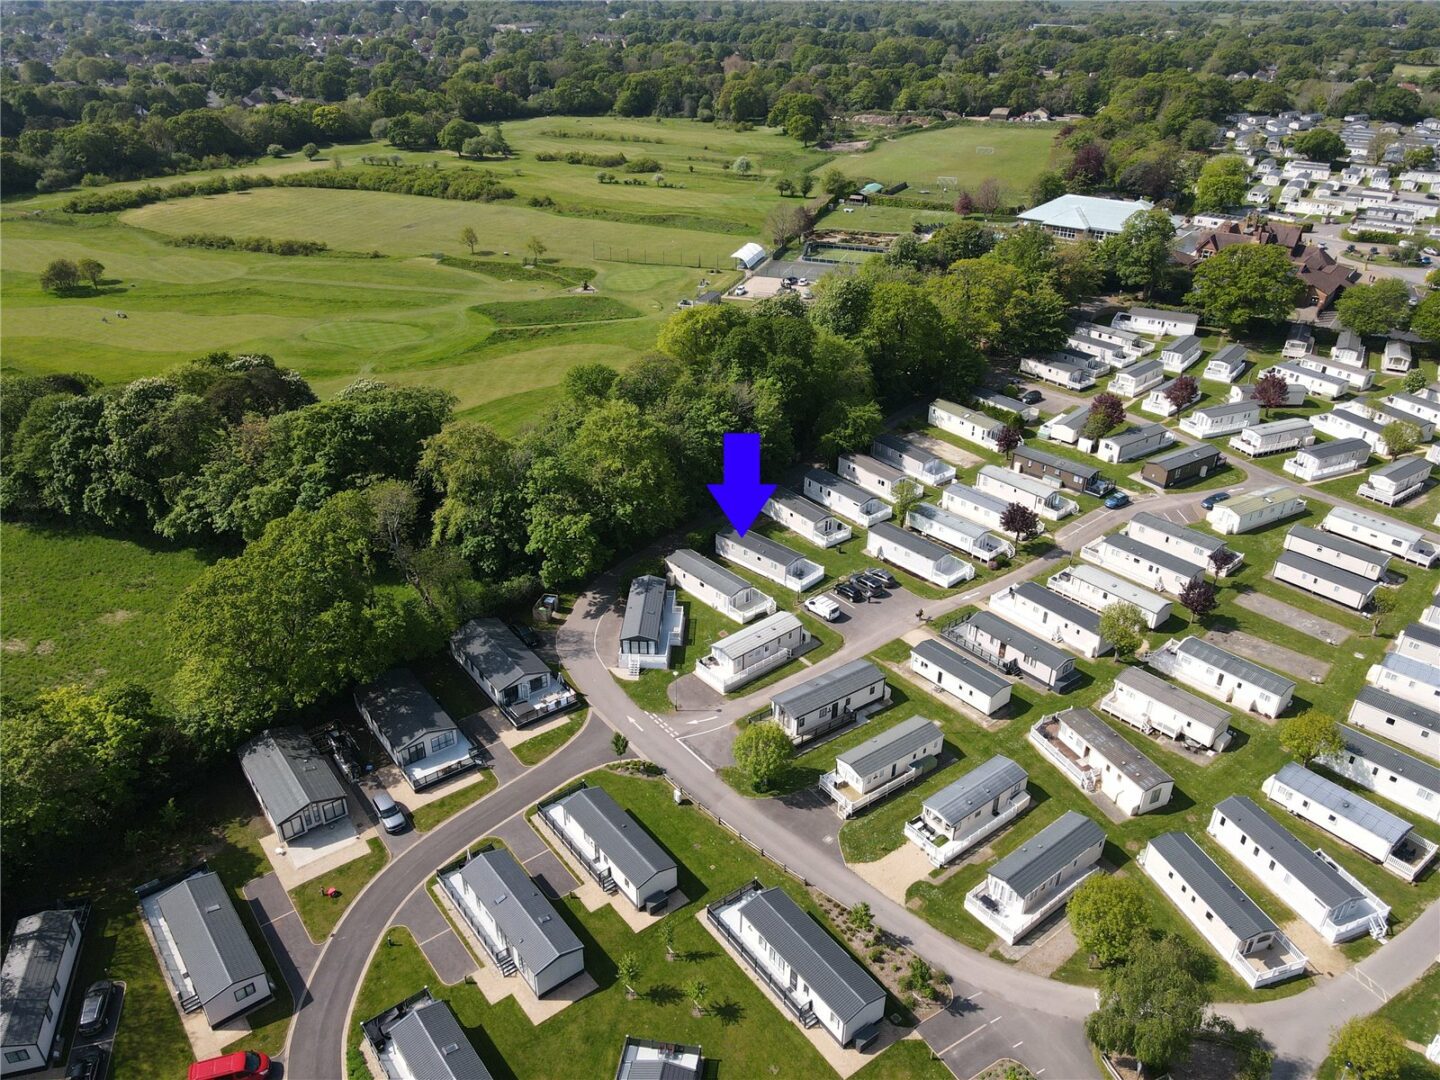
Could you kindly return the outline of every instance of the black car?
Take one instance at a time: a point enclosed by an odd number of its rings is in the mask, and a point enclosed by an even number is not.
[[[874,567],[868,567],[862,572],[868,577],[878,580],[888,588],[896,588],[899,584],[898,580],[888,571],[882,568]]]
[[[845,599],[853,603],[864,603],[869,597],[862,594],[860,590],[848,582],[843,581],[836,584],[833,591]]]
[[[77,1048],[72,1052],[65,1074],[65,1080],[99,1080],[105,1075],[106,1051],[101,1046],[90,1045]]]
[[[880,579],[867,571],[862,571],[854,575],[853,579],[869,587],[875,596],[882,597],[888,594],[885,583]]]
[[[1043,400],[1043,395],[1039,390],[1032,389],[1021,395],[1020,400],[1027,405],[1034,405]]]
[[[539,647],[542,643],[542,638],[532,628],[517,624],[509,624],[509,628],[522,643],[528,648],[534,649]]]
[[[115,988],[114,983],[108,980],[100,980],[90,986],[82,1002],[77,1027],[77,1033],[82,1036],[95,1036],[106,1029],[109,1007]]]

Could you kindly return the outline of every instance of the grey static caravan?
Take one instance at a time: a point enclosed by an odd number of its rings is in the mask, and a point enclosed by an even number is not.
[[[348,817],[348,796],[326,756],[318,752],[308,736],[299,727],[284,727],[266,731],[241,747],[239,754],[242,770],[266,817],[282,842],[292,840],[318,827]]]
[[[1147,663],[1156,670],[1221,702],[1242,710],[1273,718],[1282,714],[1291,702],[1295,688],[1294,682],[1197,637],[1191,636],[1180,640],[1172,639],[1150,654]]]
[[[691,549],[685,548],[672,553],[664,559],[670,579],[680,588],[707,606],[741,624],[776,611],[775,601],[751,583]]]
[[[848,817],[892,792],[913,782],[935,767],[943,746],[944,734],[936,723],[921,716],[913,716],[837,756],[833,770],[820,776],[820,787],[835,801],[837,812],[843,817]]]
[[[1291,528],[1284,539],[1283,549],[1331,564],[1339,569],[1376,581],[1383,578],[1389,565],[1389,557],[1383,553],[1343,537],[1303,525],[1296,525]]]
[[[872,444],[872,454],[876,459],[903,472],[912,479],[931,486],[941,486],[955,479],[957,469],[907,437],[882,433],[876,436]]]
[[[1015,553],[1014,544],[977,523],[966,519],[948,510],[926,503],[916,503],[907,513],[905,524],[909,528],[922,535],[989,563],[1012,557]]]
[[[1008,705],[1011,699],[1012,683],[934,639],[927,638],[912,647],[909,661],[912,672],[929,683],[986,716],[994,716]]]
[[[1029,731],[1030,742],[1074,784],[1083,791],[1101,793],[1127,816],[1136,816],[1159,809],[1169,801],[1174,788],[1173,778],[1088,709],[1075,707],[1043,717]]]
[[[1098,467],[1069,459],[1032,446],[1019,446],[1012,454],[1011,466],[1014,470],[1059,486],[1065,489],[1097,496],[1103,496],[1113,489],[1114,485],[1104,477]]]
[[[771,700],[772,718],[796,745],[803,744],[882,708],[889,702],[891,694],[883,672],[872,661],[856,660],[828,670],[773,696]]]
[[[887,523],[878,523],[868,531],[865,548],[866,553],[915,574],[936,585],[947,588],[975,577],[974,567],[935,543]]]
[[[1098,537],[1082,548],[1080,555],[1085,561],[1127,577],[1147,588],[1176,595],[1193,582],[1204,578],[1205,568],[1164,550],[1141,543],[1123,534]]]
[[[892,516],[893,508],[886,502],[860,487],[825,470],[811,468],[804,473],[803,488],[805,496],[848,520],[867,527]]]
[[[1066,692],[1078,678],[1074,657],[1064,651],[988,611],[978,611],[963,622],[945,629],[944,636],[953,644],[1007,675],[1024,674],[1055,692]]]
[[[1299,448],[1313,444],[1315,437],[1313,426],[1304,418],[1295,417],[1264,423],[1255,424],[1242,430],[1239,434],[1229,440],[1228,445],[1252,458]]]
[[[1372,471],[1357,491],[1358,495],[1388,506],[1398,505],[1414,497],[1422,492],[1430,479],[1432,464],[1423,457],[1403,457],[1379,467]]]
[[[493,1080],[493,1076],[480,1057],[447,1002],[435,999],[426,988],[359,1024],[386,1080],[405,1080],[422,1076],[429,1080]]]
[[[1318,763],[1343,778],[1379,795],[1426,820],[1440,822],[1440,769],[1372,737],[1347,726],[1342,726],[1341,735],[1344,745],[1338,753],[1322,757]]]
[[[1321,523],[1321,528],[1330,533],[1356,541],[1427,569],[1433,567],[1440,558],[1440,552],[1425,536],[1423,531],[1383,516],[1338,505],[1332,509]]]
[[[637,909],[654,913],[665,909],[671,892],[678,887],[678,868],[675,861],[604,788],[583,786],[539,807],[541,820],[559,837],[606,893],[618,891]]]
[[[1127,667],[1121,671],[1110,691],[1098,703],[1097,708],[1148,735],[1158,732],[1191,748],[1222,752],[1232,740],[1227,711],[1176,686],[1141,668]]]
[[[81,948],[86,912],[82,907],[42,911],[22,917],[15,924],[0,972],[0,983],[5,989],[0,1005],[0,1076],[43,1068],[48,1063]]]
[[[473,765],[472,742],[409,669],[397,668],[385,673],[375,682],[355,691],[355,705],[371,731],[414,790],[418,790]]]
[[[990,598],[990,607],[1003,617],[1089,658],[1097,657],[1112,647],[1100,633],[1100,615],[1065,597],[1029,581],[1008,585]]]
[[[1149,629],[1156,629],[1168,620],[1172,611],[1172,602],[1164,597],[1098,567],[1086,564],[1078,564],[1060,570],[1047,581],[1047,588],[1098,612],[1115,603],[1129,604],[1141,612]]]
[[[450,653],[502,712],[512,725],[519,728],[576,705],[579,697],[559,673],[528,647],[497,618],[473,619],[450,637]]]
[[[1192,334],[1188,334],[1163,347],[1160,355],[1165,372],[1171,374],[1180,374],[1197,363],[1203,354],[1203,347],[1200,339]]]
[[[1273,571],[1274,579],[1360,612],[1368,607],[1379,585],[1377,581],[1340,569],[1326,562],[1287,550],[1277,558]]]
[[[733,529],[726,529],[717,533],[714,541],[717,554],[728,561],[748,568],[760,575],[797,593],[806,590],[823,579],[825,575],[824,567],[780,543],[769,538],[752,529],[742,536]]]
[[[762,509],[763,513],[774,521],[819,547],[826,548],[835,546],[852,538],[853,532],[849,524],[819,504],[784,488],[777,488]]]
[[[778,611],[773,614],[713,643],[708,654],[698,659],[694,670],[697,677],[721,693],[728,693],[789,661],[812,641],[811,634],[794,614],[786,611]]]
[[[943,866],[995,833],[1024,812],[1032,800],[1027,790],[1028,774],[1020,765],[1005,756],[994,756],[924,800],[919,815],[905,823],[904,836],[919,847],[936,868]]]
[[[642,669],[669,669],[671,649],[684,642],[685,611],[678,603],[678,591],[670,587],[666,578],[655,575],[643,575],[633,579],[628,594],[620,634],[618,661],[620,667],[635,675]]]

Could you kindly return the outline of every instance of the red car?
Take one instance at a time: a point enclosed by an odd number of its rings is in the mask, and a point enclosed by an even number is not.
[[[267,1055],[256,1050],[233,1053],[191,1064],[188,1071],[187,1080],[263,1080],[269,1073],[271,1062]]]

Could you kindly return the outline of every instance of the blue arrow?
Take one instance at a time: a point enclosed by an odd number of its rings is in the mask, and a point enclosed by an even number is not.
[[[760,436],[756,433],[726,433],[723,437],[723,483],[707,485],[712,495],[740,536],[749,530],[759,512],[776,488],[774,484],[760,483]]]

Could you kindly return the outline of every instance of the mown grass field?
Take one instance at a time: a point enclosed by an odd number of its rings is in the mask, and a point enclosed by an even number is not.
[[[929,189],[934,196],[942,197],[938,177],[954,177],[958,187],[974,191],[985,179],[996,178],[1011,197],[1020,197],[1050,161],[1052,141],[1058,125],[966,123],[961,125],[880,140],[871,151],[838,157],[835,163],[846,175],[869,177],[888,185],[906,181],[918,196],[920,189]]]

